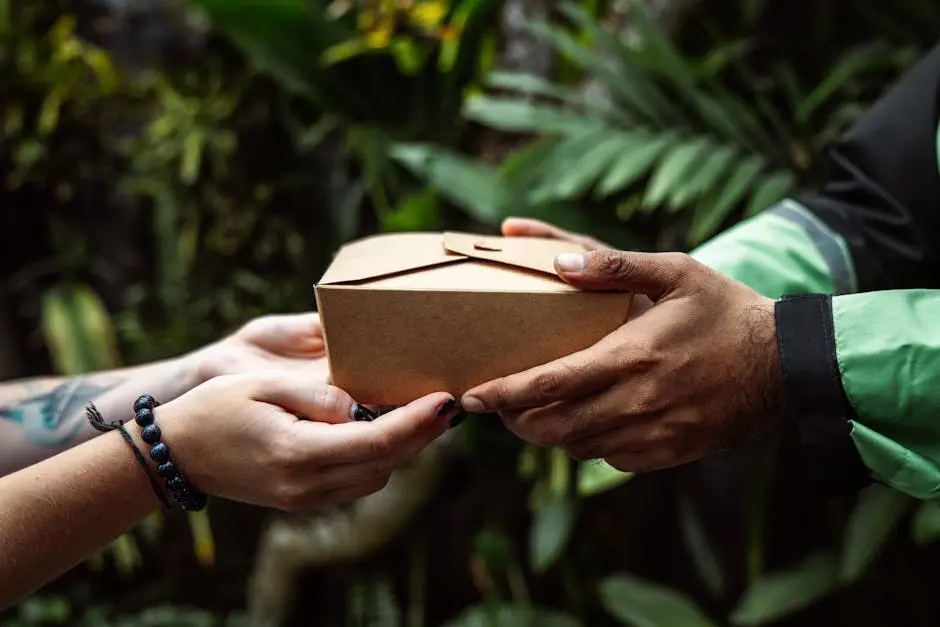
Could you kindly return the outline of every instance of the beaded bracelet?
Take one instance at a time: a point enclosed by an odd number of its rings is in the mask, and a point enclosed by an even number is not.
[[[114,430],[118,430],[124,439],[131,448],[138,463],[147,477],[155,494],[162,504],[165,509],[170,509],[170,505],[159,485],[152,475],[145,459],[134,441],[128,433],[124,425],[124,421],[114,421],[107,424],[93,403],[89,403],[86,409],[86,417],[94,428],[99,431],[104,432]]]
[[[167,490],[174,500],[183,510],[193,512],[203,510],[207,504],[207,498],[205,494],[192,487],[184,476],[177,468],[172,460],[169,447],[161,441],[162,432],[155,421],[154,408],[159,405],[152,396],[144,395],[137,399],[134,405],[135,419],[141,430],[141,439],[151,447],[149,453],[152,460],[158,464],[157,471],[158,475],[164,479]]]

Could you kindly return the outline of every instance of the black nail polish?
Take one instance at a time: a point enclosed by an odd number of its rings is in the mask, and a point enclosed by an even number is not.
[[[449,428],[452,429],[457,427],[464,421],[469,412],[461,411],[452,418],[450,424]]]
[[[370,410],[366,407],[358,404],[354,404],[352,412],[352,416],[355,421],[366,421],[370,422],[375,420],[377,416]]]
[[[440,409],[438,413],[438,418],[446,415],[454,409],[457,404],[455,399],[451,399],[444,404]]]

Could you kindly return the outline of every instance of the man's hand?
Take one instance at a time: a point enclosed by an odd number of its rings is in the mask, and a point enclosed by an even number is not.
[[[568,231],[540,220],[528,218],[507,218],[501,225],[502,234],[507,237],[541,237],[561,240],[580,244],[590,251],[602,249],[612,249],[613,247],[599,240],[589,236]],[[636,294],[632,301],[629,318],[632,319],[638,316],[651,307],[652,303],[646,295]]]
[[[199,379],[204,381],[220,375],[252,373],[261,370],[294,370],[302,368],[316,375],[312,381],[327,383],[328,367],[325,357],[325,344],[321,325],[317,313],[304,314],[270,315],[251,320],[233,334],[193,353],[191,357],[198,365]]]
[[[646,254],[599,249],[590,253],[559,256],[555,268],[563,279],[582,289],[630,291],[648,296],[654,304],[651,309],[634,318],[589,349],[535,368],[481,385],[465,393],[461,403],[468,412],[498,411],[509,429],[523,439],[542,446],[562,445],[569,454],[580,460],[601,458],[622,471],[645,471],[666,468],[693,461],[778,422],[783,412],[784,398],[775,337],[774,302],[692,260],[689,256],[675,253]]]

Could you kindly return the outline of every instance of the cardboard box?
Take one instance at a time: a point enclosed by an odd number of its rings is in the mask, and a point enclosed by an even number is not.
[[[385,234],[362,239],[341,248],[315,290],[325,337],[333,383],[349,392],[358,402],[374,405],[401,405],[438,390],[457,396],[483,382],[533,367],[587,348],[626,322],[632,296],[624,293],[580,291],[561,280],[554,271],[554,259],[559,253],[584,251],[578,244],[543,238],[508,238],[449,232]]]

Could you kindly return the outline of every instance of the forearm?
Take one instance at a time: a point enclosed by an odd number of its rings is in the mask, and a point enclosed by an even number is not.
[[[791,402],[791,416],[801,435],[804,452],[818,482],[830,493],[858,487],[873,478],[917,498],[932,499],[940,495],[940,386],[940,290],[899,290],[834,297],[815,296],[777,303],[778,343],[783,371]]]
[[[6,607],[72,568],[142,521],[159,503],[144,472],[138,465],[130,448],[118,432],[111,432],[61,454],[4,477],[0,478],[0,609]],[[128,430],[142,448],[137,429],[132,420]]]
[[[198,384],[203,376],[194,357],[187,356],[138,367],[68,378],[46,378],[14,381],[0,385],[0,477],[47,458],[89,440],[97,435],[85,418],[84,410],[89,402],[94,402],[106,421],[128,418],[135,399],[143,393],[150,394],[162,401],[172,400]]]

